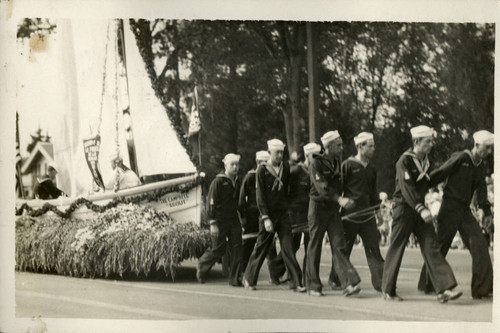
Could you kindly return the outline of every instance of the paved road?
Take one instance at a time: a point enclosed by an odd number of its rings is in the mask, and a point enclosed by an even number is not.
[[[99,279],[82,279],[51,275],[16,272],[16,317],[29,317],[37,315],[47,318],[169,319],[187,320],[196,319],[318,319],[363,320],[430,321],[492,321],[492,301],[478,301],[471,298],[469,287],[471,258],[467,251],[457,250],[450,252],[448,259],[453,268],[464,296],[457,301],[439,305],[434,296],[423,295],[415,289],[422,261],[419,249],[407,249],[398,280],[398,292],[406,301],[399,303],[385,302],[371,286],[369,273],[363,249],[356,246],[351,259],[360,273],[362,291],[357,297],[345,298],[339,292],[325,289],[326,297],[317,298],[291,292],[285,287],[271,285],[265,263],[259,278],[258,290],[252,291],[229,286],[222,274],[220,265],[216,265],[208,277],[207,284],[199,285],[195,279],[195,261],[184,262],[176,277],[175,282],[165,279],[130,281],[119,281]],[[322,280],[326,282],[330,266],[330,254],[323,251],[321,271]],[[299,262],[303,252],[298,252]],[[382,248],[383,256],[388,248]]]

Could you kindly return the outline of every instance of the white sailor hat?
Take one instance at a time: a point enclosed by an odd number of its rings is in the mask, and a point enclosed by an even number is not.
[[[341,137],[338,131],[339,130],[333,130],[335,131],[330,131],[324,134],[321,138],[321,142],[325,145],[334,140]]]
[[[369,140],[373,140],[374,138],[372,133],[366,132],[361,132],[355,137],[354,138],[354,142],[356,146],[359,144],[360,144]]]
[[[115,152],[109,155],[109,160],[112,161],[119,160],[123,160],[121,156],[117,153]]]
[[[482,130],[475,132],[473,135],[474,140],[476,144],[480,144],[491,145],[494,143],[494,134],[486,130]]]
[[[49,164],[47,170],[53,169],[54,171],[58,172],[58,166],[53,162]]]
[[[281,140],[277,139],[272,139],[268,141],[267,140],[268,150],[271,151],[276,151],[276,150],[280,151],[284,150],[285,146],[285,145]]]
[[[321,151],[321,147],[319,144],[315,143],[308,143],[303,147],[304,153],[306,156],[313,153],[318,153]]]
[[[234,161],[239,162],[241,156],[236,154],[230,153],[226,155],[222,161],[225,163],[223,164],[234,162]]]
[[[434,129],[424,125],[419,125],[421,126],[417,126],[410,129],[411,134],[413,139],[426,137],[430,137],[434,136],[435,132]]]
[[[262,150],[264,151],[258,151],[256,154],[256,160],[263,161],[267,161],[270,157],[270,153],[269,155],[268,151]]]

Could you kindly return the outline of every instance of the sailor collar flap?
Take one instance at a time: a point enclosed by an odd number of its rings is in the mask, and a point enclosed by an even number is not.
[[[424,176],[428,180],[430,180],[430,176],[427,173],[430,167],[430,162],[427,155],[425,157],[423,161],[420,161],[418,157],[411,151],[407,151],[403,153],[404,156],[408,156],[412,158],[414,163],[417,168],[419,172],[419,176],[417,178],[417,182],[424,178]]]
[[[282,189],[283,185],[282,177],[283,173],[283,167],[284,169],[283,162],[282,162],[279,167],[278,173],[276,173],[276,172],[272,165],[265,163],[264,165],[266,169],[275,179],[273,183],[272,190],[273,191],[277,190],[279,191]]]
[[[467,155],[468,155],[474,166],[477,167],[482,163],[482,160],[478,160],[480,161],[476,163],[474,159],[471,151],[469,150],[464,150],[463,152]]]
[[[364,168],[368,167],[369,163],[364,164],[363,162],[354,156],[352,156],[347,159],[349,161],[351,161],[358,164]]]
[[[228,179],[231,183],[234,189],[236,186],[236,182],[238,178],[237,175],[234,179],[234,180],[228,176],[224,173],[220,173],[216,175],[216,178],[223,178]]]

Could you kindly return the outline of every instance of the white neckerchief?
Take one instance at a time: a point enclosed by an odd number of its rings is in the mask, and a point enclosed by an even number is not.
[[[403,154],[403,155],[410,156],[412,157],[415,164],[420,174],[417,178],[417,182],[424,178],[424,177],[430,180],[430,177],[427,172],[429,170],[430,166],[430,162],[427,155],[425,155],[424,160],[420,161],[417,156],[412,152],[408,152],[408,151]]]

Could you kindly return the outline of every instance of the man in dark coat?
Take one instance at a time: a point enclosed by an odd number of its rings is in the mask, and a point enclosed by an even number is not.
[[[308,220],[310,240],[307,251],[306,272],[306,282],[309,295],[314,296],[323,296],[319,272],[322,247],[324,235],[328,234],[332,255],[332,263],[335,267],[335,271],[339,276],[340,285],[344,288],[344,296],[356,295],[360,290],[359,286],[360,280],[358,273],[338,246],[345,246],[344,233],[339,213],[339,207],[348,208],[353,207],[353,200],[341,197],[340,155],[343,149],[343,143],[338,131],[331,131],[324,134],[321,139],[325,149],[325,154],[313,154],[309,171],[311,183]]]
[[[300,292],[305,292],[305,288],[302,285],[302,273],[293,251],[291,227],[288,214],[287,215],[290,171],[289,164],[283,160],[283,153],[285,145],[278,139],[268,140],[268,149],[270,156],[269,162],[258,167],[256,175],[256,196],[257,204],[260,214],[259,231],[254,249],[251,255],[244,275],[243,283],[247,289],[255,290],[260,269],[264,261],[273,242],[275,233],[278,234],[282,254],[286,267],[290,274],[290,287],[293,291]]]
[[[34,189],[34,197],[36,198],[45,200],[58,198],[59,196],[64,195],[64,192],[55,186],[54,182],[58,172],[53,164],[48,166],[46,175],[45,175],[40,179],[37,178],[37,183]]]
[[[433,146],[434,129],[425,126],[418,126],[411,129],[413,146],[402,155],[396,164],[396,173],[391,241],[386,257],[383,274],[382,291],[384,299],[390,301],[403,301],[396,293],[396,286],[398,273],[407,242],[412,232],[418,240],[427,270],[438,294],[438,301],[443,303],[460,297],[463,293],[451,290],[458,284],[450,266],[441,253],[432,222],[432,216],[429,210],[424,206],[424,200],[429,187],[431,165],[428,156]]]
[[[371,275],[372,284],[375,290],[381,291],[381,287],[384,261],[381,255],[379,245],[379,233],[377,227],[375,214],[376,206],[380,204],[378,197],[376,186],[377,171],[371,162],[375,149],[375,144],[371,133],[362,132],[354,138],[354,141],[358,152],[356,156],[351,157],[342,163],[343,185],[343,189],[344,197],[351,199],[354,203],[353,207],[349,209],[344,209],[343,224],[344,232],[346,243],[345,252],[348,258],[349,258],[357,236],[360,235],[364,247],[367,260]]]
[[[256,242],[257,237],[251,235],[258,233],[259,229],[259,217],[260,213],[257,206],[256,195],[256,169],[251,169],[243,179],[240,191],[238,208],[241,218],[241,223],[243,234],[243,251],[241,265],[241,270],[242,274],[246,270],[247,264]],[[279,284],[279,275],[275,274],[271,264],[277,257],[275,246],[271,246],[267,257],[267,261],[271,277],[271,281],[275,284]],[[268,161],[270,156],[267,151],[258,151],[256,154],[256,166],[257,168]]]
[[[309,195],[310,187],[310,180],[308,168],[313,154],[318,154],[321,150],[321,145],[314,143],[309,143],[303,147],[305,158],[304,162],[297,162],[296,166],[291,166],[289,201],[290,202],[288,211],[292,225],[293,243],[293,248],[295,255],[300,248],[302,240],[304,244],[304,253],[302,271],[305,272],[307,255],[307,249],[309,241],[308,218]],[[271,262],[272,268],[280,278],[285,273],[286,269],[281,253],[279,253],[276,259]],[[289,280],[289,276],[281,279],[281,281],[285,281]],[[305,283],[305,274],[303,274],[303,283]]]
[[[224,159],[225,171],[217,175],[212,182],[210,186],[207,198],[207,215],[209,219],[210,231],[212,238],[212,244],[199,259],[196,275],[197,279],[200,283],[204,283],[207,274],[211,268],[226,252],[226,246],[230,247],[230,261],[229,284],[233,286],[242,286],[240,279],[239,281],[242,250],[242,233],[238,213],[238,202],[240,183],[237,177],[239,165],[240,156],[235,154],[227,154]]]
[[[493,270],[487,242],[482,233],[479,224],[472,213],[470,207],[473,196],[477,192],[477,205],[483,210],[485,223],[488,225],[492,223],[491,205],[487,198],[486,179],[486,170],[482,161],[492,153],[494,140],[493,134],[487,131],[478,131],[473,135],[475,143],[472,151],[466,150],[455,153],[440,167],[430,174],[432,184],[437,184],[445,181],[443,201],[439,211],[437,222],[437,235],[441,248],[441,255],[446,256],[457,231],[459,231],[463,242],[469,250],[472,257],[472,272],[471,291],[472,297],[477,299],[491,297],[493,290]],[[427,293],[433,292],[434,288],[431,280],[424,265],[422,269],[418,289]]]

